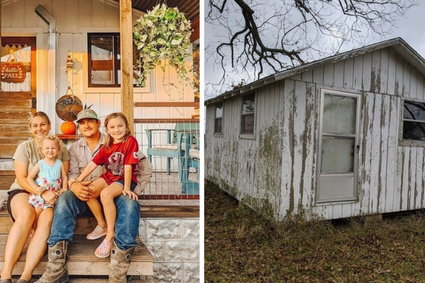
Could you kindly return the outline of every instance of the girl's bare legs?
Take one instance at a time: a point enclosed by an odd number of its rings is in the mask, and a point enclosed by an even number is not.
[[[36,208],[36,213],[39,213],[37,220],[37,227],[31,240],[26,254],[26,258],[24,270],[20,278],[29,281],[31,278],[33,271],[43,256],[47,248],[47,240],[50,233],[50,229],[53,217],[53,208],[47,208],[43,210]]]
[[[29,231],[32,227],[35,217],[35,211],[33,206],[28,203],[28,194],[24,193],[19,193],[12,198],[11,205],[12,216],[14,217],[15,221],[12,226],[9,233],[5,249],[5,254],[4,265],[1,274],[1,279],[11,279],[13,269],[22,251],[28,236]],[[41,257],[43,254],[41,252]]]
[[[115,198],[121,194],[123,189],[123,185],[115,182],[111,184],[107,187],[101,191],[100,196],[103,207],[107,225],[107,233],[105,239],[111,242],[113,239],[115,234],[114,229],[115,231],[116,211],[116,207],[114,202],[114,198]]]
[[[94,191],[94,198],[86,202],[94,216],[98,224],[97,225],[103,228],[105,228],[107,224],[105,220],[105,218],[103,214],[102,207],[100,204],[99,200],[97,199],[104,188],[107,187],[107,184],[103,178],[99,178],[91,183],[90,186]]]

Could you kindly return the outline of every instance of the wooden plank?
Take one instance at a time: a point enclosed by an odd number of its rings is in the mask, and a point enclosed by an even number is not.
[[[109,258],[99,258],[94,255],[94,251],[103,239],[88,241],[81,236],[79,237],[75,237],[69,246],[68,261],[68,271],[69,275],[108,275],[108,267],[110,260]],[[133,255],[127,274],[130,275],[153,275],[153,259],[147,248],[140,242]],[[24,250],[18,260],[13,271],[13,275],[19,275],[22,273],[25,261],[26,247]],[[47,259],[47,255],[45,255],[35,269],[33,273],[35,275],[41,275],[45,271]],[[0,235],[0,250],[4,251],[7,235]],[[0,270],[3,266],[4,262],[4,254],[0,253]]]
[[[134,123],[138,124],[140,123],[144,124],[142,123],[189,123],[193,122],[194,123],[198,123],[199,121],[199,119],[186,118],[162,118],[150,119],[146,119],[136,118],[138,119],[134,119]]]
[[[192,33],[190,37],[190,41],[192,42],[200,38],[200,19],[198,15],[196,18],[191,21]]]
[[[394,203],[394,195],[397,194],[398,187],[398,183],[397,164],[401,162],[398,158],[397,150],[398,144],[398,131],[399,127],[398,125],[399,121],[398,116],[399,118],[398,106],[399,98],[395,96],[391,96],[390,100],[389,111],[389,126],[388,141],[387,160],[388,158],[386,182],[387,186],[385,200],[385,208],[386,212],[391,212],[396,210]]]
[[[412,66],[410,66],[410,98],[417,99],[417,93],[418,75],[418,71]]]
[[[353,68],[353,88],[356,90],[363,90],[363,82],[362,78],[363,72],[362,67],[363,69],[363,55],[359,55],[359,56],[354,57]]]
[[[393,49],[389,49],[388,60],[388,78],[387,89],[387,93],[393,95],[395,94],[396,71],[397,64],[396,60],[396,56],[394,51]]]
[[[324,82],[324,68],[323,66],[319,66],[313,70],[313,82],[317,83],[318,84],[323,84]]]
[[[414,209],[415,207],[416,189],[416,169],[417,151],[417,147],[410,147],[410,160],[409,164],[408,191],[408,198],[409,202],[408,205],[408,209]]]
[[[134,133],[134,123],[133,100],[133,51],[132,28],[132,13],[131,0],[122,0],[119,2],[120,8],[120,39],[121,61],[121,107],[123,114],[127,117],[129,124],[130,131]]]
[[[26,120],[28,124],[28,122],[30,117],[30,113],[28,112],[20,112],[8,111],[4,111],[2,108],[2,110],[0,113],[0,119],[9,120],[14,120],[19,119]]]
[[[199,207],[197,206],[142,206],[141,209],[141,217],[144,218],[148,218],[153,217],[151,218],[162,217],[199,217]]]
[[[16,144],[10,144],[8,145],[0,145],[0,158],[4,158],[9,159],[7,158],[12,158],[17,146]]]
[[[301,74],[301,77],[303,81],[308,82],[312,82],[313,80],[313,71],[311,70],[307,71],[306,71]]]
[[[335,67],[334,72],[334,86],[340,87],[344,87],[344,69],[345,61],[340,61],[336,63],[335,62],[334,67]]]
[[[31,92],[14,92],[4,91],[0,91],[0,99],[31,99]]]
[[[382,95],[381,107],[380,124],[381,128],[380,141],[380,153],[381,157],[379,171],[378,200],[378,213],[382,213],[386,212],[386,195],[389,188],[387,182],[387,168],[388,162],[397,162],[394,160],[388,160],[388,151],[389,133],[390,109],[389,111],[391,97],[388,95]]]
[[[422,179],[424,174],[423,173],[423,155],[424,151],[423,148],[418,147],[417,150],[417,160],[415,168],[416,168],[416,176],[415,197],[415,209],[419,209],[424,208],[422,205],[421,196],[423,192],[423,184]]]
[[[363,124],[362,143],[362,156],[363,164],[361,164],[360,169],[362,172],[362,182],[360,186],[363,190],[361,193],[362,197],[361,202],[361,213],[366,214],[370,213],[369,204],[370,197],[371,177],[371,154],[372,148],[371,144],[372,140],[372,129],[374,105],[374,93],[367,93],[364,97],[364,109],[362,117]]]
[[[380,87],[381,87],[380,82],[380,75],[381,71],[380,69],[381,67],[380,62],[381,60],[380,55],[380,51],[382,50],[376,50],[371,53],[372,57],[371,66],[371,84],[370,91],[374,93],[379,93],[381,92]]]
[[[354,68],[354,59],[352,58],[350,58],[344,61],[343,84],[344,88],[352,89],[353,87]]]
[[[367,53],[363,55],[362,76],[362,81],[363,89],[366,91],[371,91],[371,77],[372,57],[372,53]]]
[[[316,124],[319,120],[315,120],[315,116],[316,104],[315,106],[316,85],[312,83],[308,83],[307,86],[305,111],[304,126],[305,130],[303,140],[303,159],[304,173],[302,177],[303,179],[303,188],[304,192],[302,202],[303,207],[310,207],[314,193],[313,177],[316,173],[315,168],[313,161],[315,150],[316,145],[316,141],[314,133]],[[285,162],[285,158],[283,158],[283,163]]]
[[[1,99],[2,109],[7,107],[8,108],[12,108],[13,110],[17,110],[26,111],[30,106],[31,108],[31,99],[18,99],[12,98],[8,99],[4,98],[6,99]]]
[[[294,127],[294,135],[293,170],[294,170],[293,175],[294,201],[294,207],[296,212],[299,213],[298,209],[301,209],[303,204],[302,202],[304,191],[304,183],[303,174],[305,162],[303,158],[304,154],[304,144],[306,108],[306,83],[297,81],[295,85],[294,108],[292,109],[294,113],[293,121]]]
[[[199,107],[199,102],[135,102],[134,105],[134,107]]]
[[[379,172],[381,164],[380,162],[381,158],[380,146],[381,142],[381,135],[380,131],[381,125],[380,126],[381,120],[380,118],[381,114],[381,106],[382,95],[374,95],[375,102],[374,103],[374,107],[372,119],[372,130],[370,138],[372,139],[371,148],[371,156],[370,179],[370,191],[369,208],[370,206],[369,214],[373,213],[377,213],[378,205],[378,195],[379,177]]]
[[[25,132],[29,133],[29,123],[28,119],[23,125],[21,120],[20,123],[16,124],[5,124],[5,121],[1,120],[0,121],[0,131],[7,132],[11,132],[14,130],[21,132]]]
[[[394,94],[397,95],[402,95],[403,81],[403,62],[400,56],[395,56],[396,66],[395,77]]]
[[[293,213],[293,192],[292,181],[293,145],[292,137],[293,135],[293,114],[292,109],[293,100],[295,89],[295,82],[292,80],[285,80],[284,85],[284,90],[283,117],[282,140],[282,157],[284,158],[284,162],[282,163],[281,184],[281,195],[279,216],[282,220],[288,213]]]
[[[410,207],[408,207],[410,204],[408,197],[409,191],[409,172],[410,152],[410,148],[408,147],[402,147],[403,156],[403,160],[402,175],[402,180],[401,195],[400,204],[401,202],[400,210],[406,210]]]
[[[324,84],[329,86],[333,86],[334,82],[334,64],[326,64],[324,67]]]
[[[394,191],[393,206],[394,210],[401,211],[402,207],[401,202],[402,195],[403,173],[403,161],[404,163],[403,147],[397,147],[397,164],[396,168],[397,172],[397,181],[396,186]]]
[[[403,73],[402,92],[402,96],[406,98],[412,98],[410,90],[411,74],[410,69],[410,65],[405,61],[403,61]]]
[[[380,55],[381,53],[380,64],[380,93],[388,93],[387,87],[388,83],[388,58],[388,48],[383,48],[385,49],[381,49]]]

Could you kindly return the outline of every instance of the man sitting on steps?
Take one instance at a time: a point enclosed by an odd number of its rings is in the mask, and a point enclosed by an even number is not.
[[[93,193],[88,186],[90,182],[98,178],[102,172],[102,168],[98,167],[87,179],[89,181],[78,183],[74,181],[96,154],[104,142],[104,135],[99,132],[100,122],[96,113],[90,109],[84,109],[78,115],[77,120],[79,132],[83,137],[71,146],[70,151],[71,158],[69,180],[70,190],[63,194],[57,201],[50,235],[48,241],[48,261],[45,272],[37,282],[41,283],[62,282],[69,282],[66,264],[68,249],[68,245],[72,240],[78,216],[84,214],[88,209],[86,201],[93,197]],[[140,210],[139,203],[121,194],[115,201],[117,213],[114,242],[110,257],[109,274],[109,282],[126,282],[126,276],[132,255],[137,244],[136,239],[138,235],[140,216]],[[152,171],[151,165],[146,158],[142,158],[139,162],[138,186],[143,188],[147,184]]]

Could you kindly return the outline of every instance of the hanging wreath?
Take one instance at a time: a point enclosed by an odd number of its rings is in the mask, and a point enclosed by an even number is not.
[[[190,36],[192,32],[190,21],[176,8],[170,8],[163,4],[155,7],[150,11],[138,19],[134,28],[133,37],[134,41],[139,53],[139,58],[137,61],[138,66],[141,67],[141,73],[137,81],[143,88],[146,84],[146,80],[151,70],[158,66],[162,59],[167,59],[169,65],[175,68],[179,78],[184,81],[188,81],[187,73],[188,71],[185,65],[185,60],[189,55],[191,45],[190,40]],[[162,66],[163,71],[165,71],[165,66]]]

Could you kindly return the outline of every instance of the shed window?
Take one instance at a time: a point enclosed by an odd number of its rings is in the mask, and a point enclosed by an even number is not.
[[[403,139],[410,140],[416,140],[425,141],[425,103],[410,101],[404,101],[403,124]]]
[[[222,133],[222,126],[223,120],[222,122],[223,116],[223,105],[221,104],[217,104],[215,110],[215,120],[214,129],[214,133]]]
[[[121,81],[120,58],[120,33],[88,33],[88,87],[119,87]],[[134,67],[134,72],[136,75],[140,74],[140,67]],[[136,49],[135,45],[133,45],[133,54],[137,54]],[[138,58],[133,58],[133,64],[136,64]],[[134,79],[134,86],[136,87],[136,82]]]
[[[241,134],[254,134],[255,116],[255,93],[250,93],[252,94],[245,95],[243,98],[242,108],[241,127]]]

